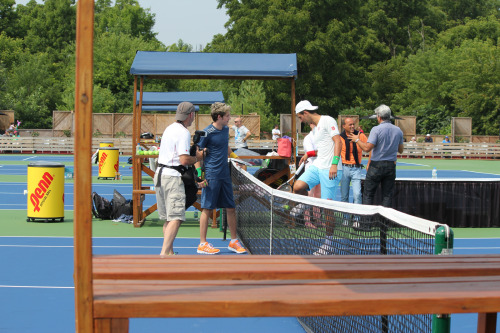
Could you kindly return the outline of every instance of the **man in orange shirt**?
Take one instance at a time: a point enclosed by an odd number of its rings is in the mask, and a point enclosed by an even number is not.
[[[348,137],[349,134],[359,134],[359,140],[366,143],[367,142],[367,138],[364,133],[359,132],[355,130],[354,118],[346,118],[342,120],[343,131],[340,136],[343,141],[341,154],[341,158],[343,165],[343,173],[341,181],[341,201],[345,202],[349,202],[349,195],[350,185],[352,183],[354,204],[362,204],[361,182],[363,165],[361,164],[362,156],[362,150],[357,143],[351,141]]]

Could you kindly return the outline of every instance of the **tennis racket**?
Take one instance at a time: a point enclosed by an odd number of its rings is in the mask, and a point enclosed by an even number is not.
[[[278,187],[277,189],[281,191],[289,192],[293,192],[293,184],[290,184],[291,181],[294,180],[296,175],[301,173],[301,172],[305,165],[305,163],[304,163],[299,166],[299,167],[296,171],[296,172],[289,180]]]

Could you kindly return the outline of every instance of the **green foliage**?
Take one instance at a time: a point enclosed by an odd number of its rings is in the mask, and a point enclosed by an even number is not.
[[[91,135],[95,138],[99,138],[103,135],[102,134],[99,129],[96,129],[94,133]]]
[[[126,133],[122,131],[118,131],[120,132],[115,133],[115,138],[123,138],[127,137]]]
[[[417,1],[389,0],[318,1],[314,0],[218,0],[219,8],[225,8],[229,16],[226,35],[215,35],[204,52],[297,53],[299,75],[296,81],[296,101],[307,99],[320,107],[321,113],[334,116],[345,112],[368,116],[381,103],[387,104],[398,114],[417,115],[417,132],[449,134],[451,117],[462,116],[473,117],[473,134],[496,135],[500,120],[499,54],[500,26],[498,0],[421,0]],[[24,5],[15,5],[15,0],[0,0],[0,108],[14,109],[26,128],[51,128],[51,110],[74,110],[74,65],[76,10],[75,0],[57,0],[31,1]],[[161,44],[152,30],[156,17],[150,10],[141,8],[137,0],[95,0],[94,89],[93,100],[94,112],[132,112],[133,77],[129,72],[136,50],[191,52],[194,48],[181,40],[169,46]],[[221,91],[237,111],[243,103],[245,112],[256,112],[261,115],[262,131],[270,131],[279,114],[290,112],[290,82],[278,80],[243,82],[236,80],[157,80],[148,78],[145,82],[145,91]],[[361,123],[367,131],[377,123],[362,119]],[[200,112],[208,112],[208,107],[203,106]]]
[[[271,113],[271,109],[269,103],[266,102],[266,97],[261,81],[250,80],[246,81],[243,81],[238,92],[229,94],[228,104],[232,106],[232,115],[254,113],[260,115],[260,127],[262,131],[271,131],[274,126],[279,120],[279,116]]]
[[[156,40],[156,34],[152,30],[155,23],[155,14],[151,14],[150,9],[142,9],[137,0],[117,0],[114,6],[111,6],[111,1],[107,0],[100,0],[96,2],[95,26],[95,30],[98,36],[105,33],[122,34],[132,37],[141,38],[146,41],[152,41]]]
[[[71,130],[63,130],[63,134],[67,137],[71,137],[72,135],[72,134]]]

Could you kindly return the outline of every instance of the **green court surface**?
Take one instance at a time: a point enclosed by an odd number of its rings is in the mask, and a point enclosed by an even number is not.
[[[0,236],[48,236],[69,237],[73,237],[73,211],[67,210],[64,214],[64,222],[26,222],[26,211],[20,210],[2,210],[2,222],[0,222]],[[140,228],[136,228],[130,224],[93,218],[92,228],[94,237],[163,237],[162,230],[163,222],[158,219],[157,211],[147,218],[146,223]],[[199,220],[193,217],[193,212],[186,212],[187,219],[181,226],[178,235],[180,237],[199,238]],[[208,238],[223,238],[223,233],[217,228],[208,227]]]
[[[490,160],[468,159],[428,159],[404,159],[400,158],[397,163],[412,164],[414,165],[398,165],[397,169],[406,169],[410,170],[414,169],[421,170],[430,170],[435,167],[439,170],[455,170],[500,174],[500,160]]]
[[[2,219],[0,231],[0,236],[48,236],[73,237],[73,211],[65,211],[65,215],[64,222],[26,222],[26,212],[19,210],[2,210]],[[145,224],[140,228],[134,228],[133,225],[119,222],[115,222],[108,220],[101,220],[94,218],[92,225],[94,237],[162,237],[162,231],[163,223],[158,219],[156,211],[147,219]],[[454,234],[456,238],[500,238],[500,228],[453,228]],[[179,230],[178,237],[196,238],[199,237],[199,220],[193,217],[193,212],[187,212],[187,219],[181,226]],[[208,238],[223,238],[223,233],[217,228],[208,227]]]

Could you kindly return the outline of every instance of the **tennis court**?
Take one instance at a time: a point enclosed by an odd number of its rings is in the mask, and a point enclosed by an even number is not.
[[[31,161],[49,161],[72,165],[72,156],[0,155],[0,181],[2,185],[0,192],[1,205],[0,252],[4,266],[0,278],[0,293],[2,300],[0,307],[0,332],[74,332],[73,249],[72,222],[73,181],[65,182],[65,223],[26,223],[26,166]],[[196,319],[131,319],[129,332],[217,332],[231,330],[242,332],[305,332],[295,318],[238,318],[230,319],[202,318]],[[158,254],[161,247],[161,223],[154,216],[140,230],[128,224],[96,220],[93,224],[94,236],[93,245],[95,254]],[[500,178],[500,162],[489,161],[404,160],[398,164],[398,178],[430,178],[432,167],[438,167],[440,177],[453,175],[449,178]],[[455,229],[454,254],[469,254],[500,253],[500,229]],[[115,188],[127,198],[131,197],[131,171],[125,157],[120,157],[120,172],[123,176],[121,181],[96,181],[97,169],[93,170],[93,190],[110,199]],[[174,245],[179,254],[195,254],[198,241],[198,224],[189,211],[187,223],[182,226]],[[475,330],[477,314],[452,315],[452,332],[470,332]],[[229,254],[226,241],[221,240],[223,235],[216,229],[209,229],[210,241],[225,255]],[[145,199],[154,202],[153,197]]]

